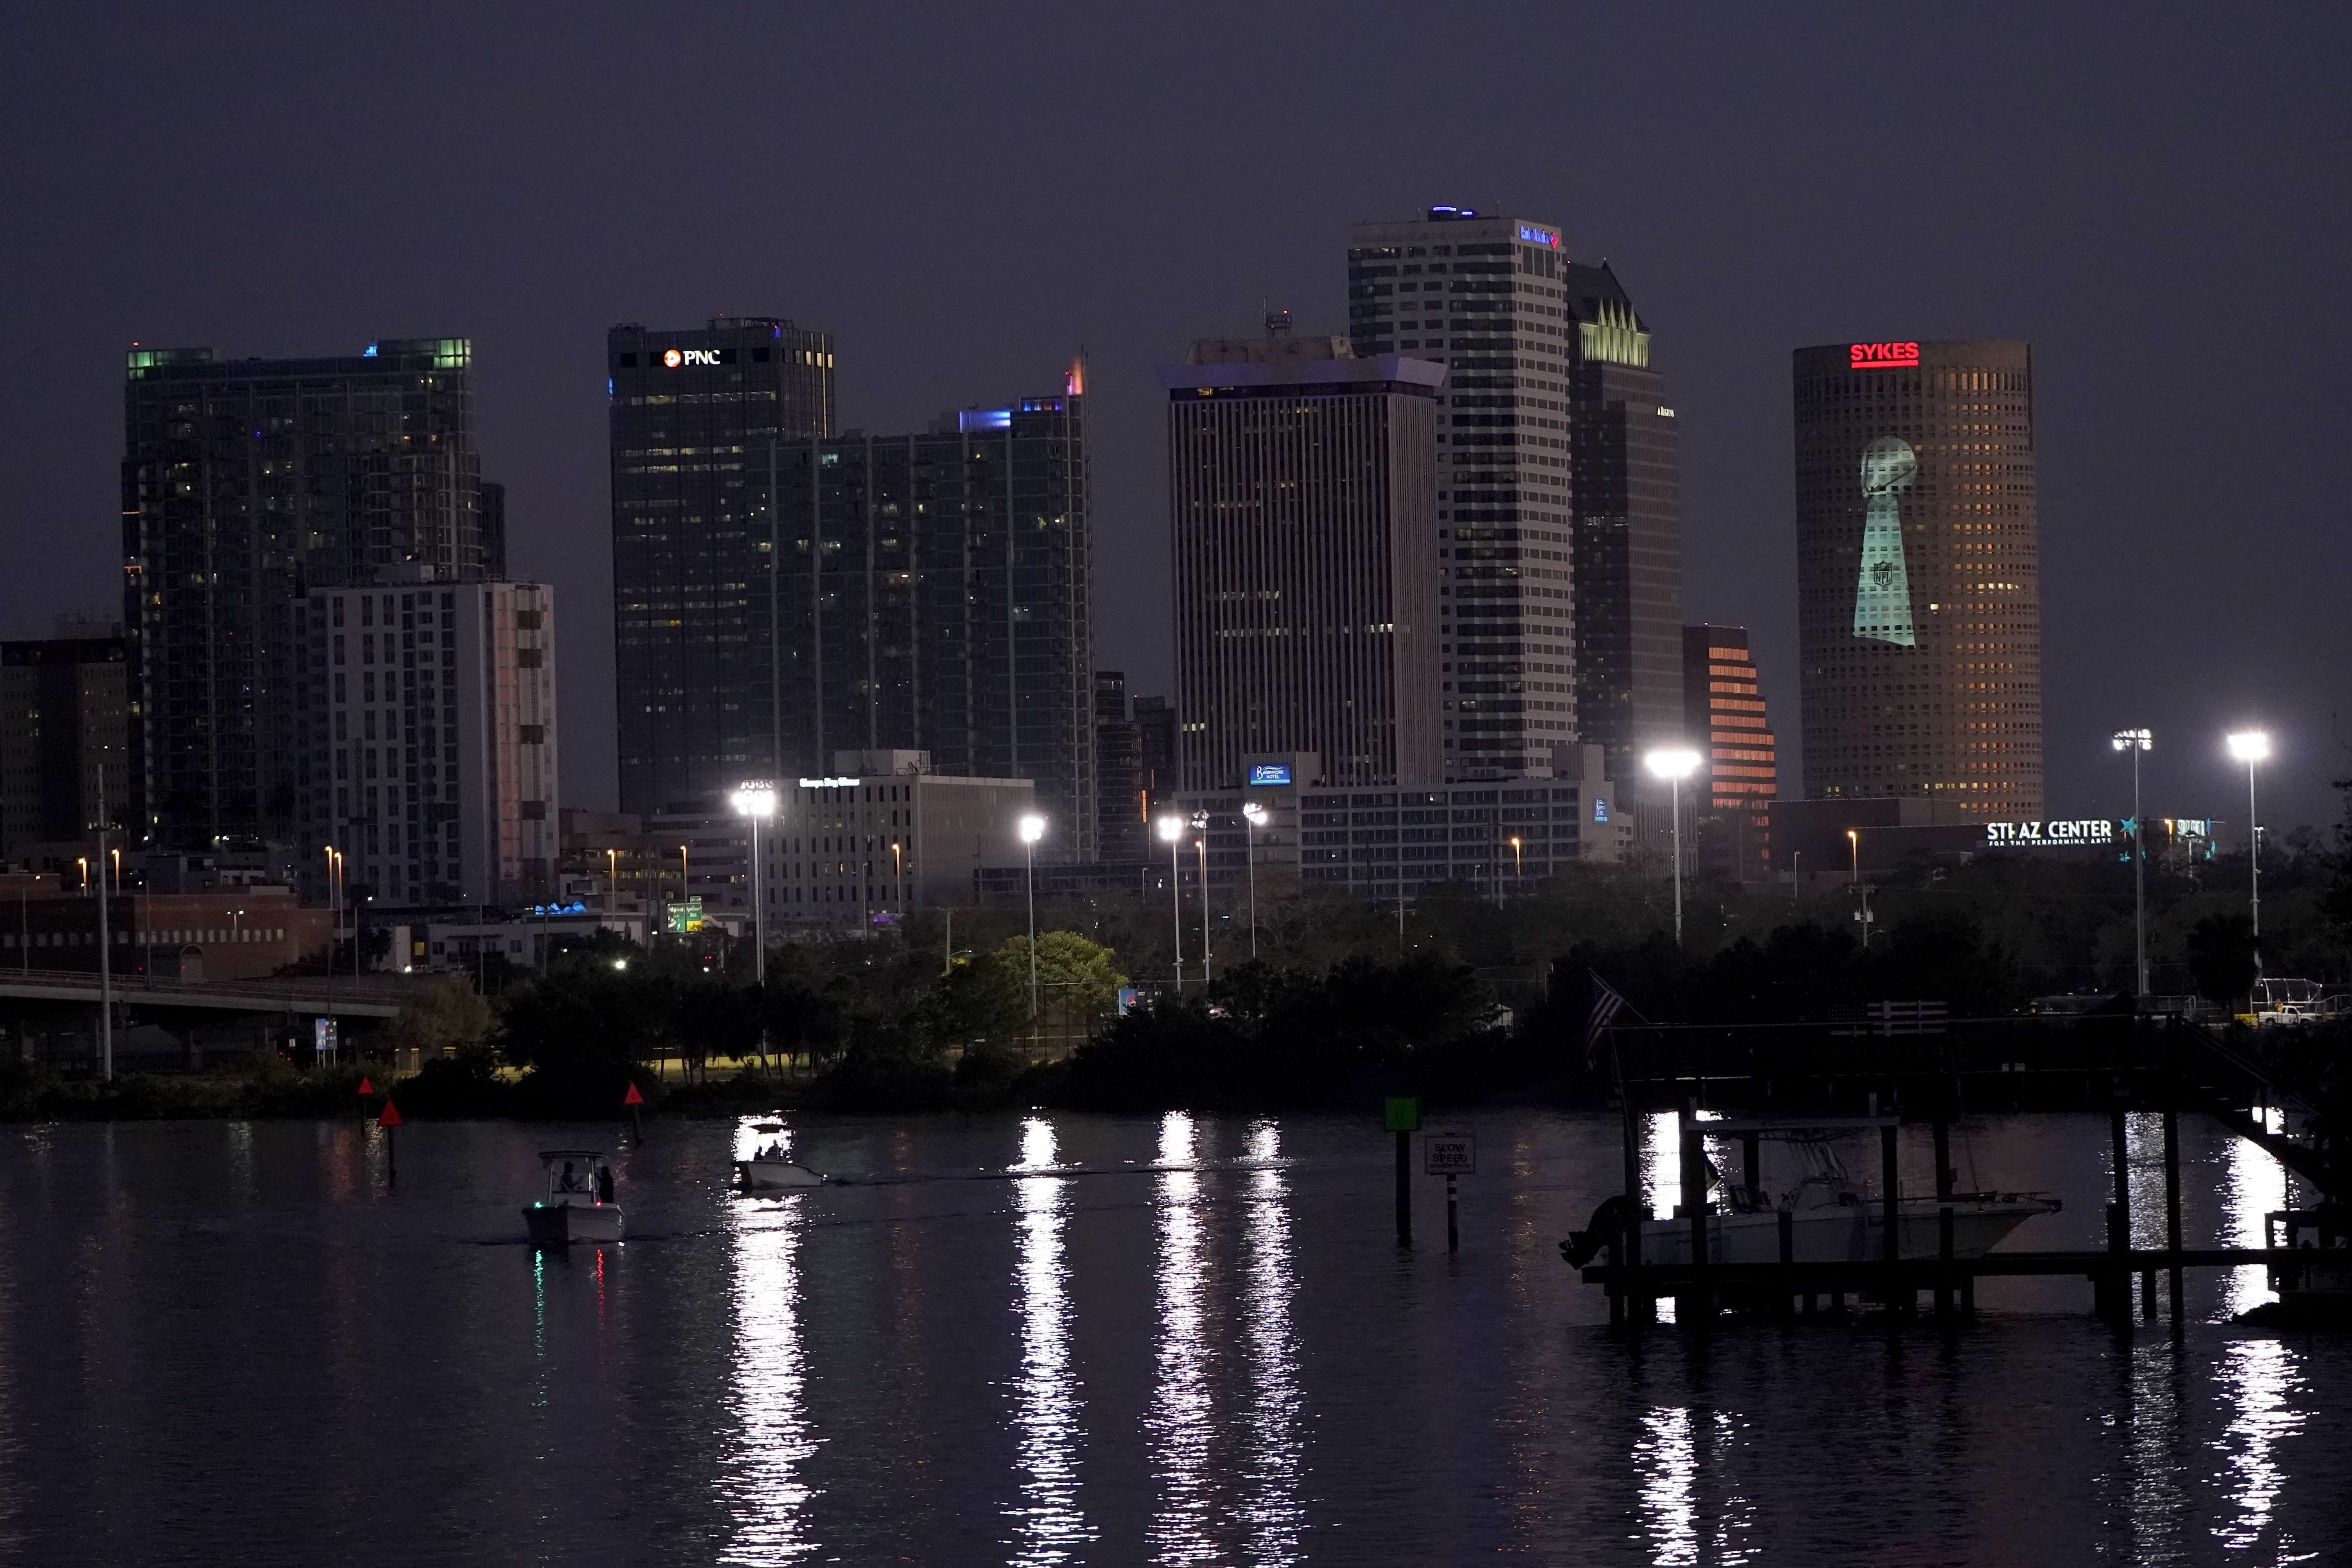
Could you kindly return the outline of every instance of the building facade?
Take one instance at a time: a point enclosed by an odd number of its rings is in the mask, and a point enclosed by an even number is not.
[[[1441,680],[1445,683],[1446,778],[1459,781],[1549,776],[1558,747],[1576,737],[1570,436],[1571,353],[1578,325],[1570,313],[1559,225],[1438,206],[1421,221],[1356,225],[1349,247],[1349,331],[1359,356],[1412,355],[1446,366],[1444,427],[1437,437],[1437,519],[1430,564],[1438,570]]]
[[[1097,670],[1095,679],[1097,795],[1097,852],[1103,863],[1131,864],[1142,860],[1150,850],[1140,730],[1132,712],[1122,671]]]
[[[971,905],[977,900],[977,873],[985,868],[1025,866],[1028,850],[1018,836],[1020,819],[1039,810],[1038,792],[1031,780],[943,774],[931,770],[931,758],[920,751],[886,750],[840,752],[833,774],[779,782],[777,813],[761,830],[762,891],[772,933],[794,928],[866,931],[915,910]],[[1057,826],[1050,818],[1037,855],[1045,860]]]
[[[657,331],[633,323],[612,327],[607,338],[619,781],[622,809],[637,813],[700,809],[747,777],[784,772],[773,725],[775,552],[786,547],[768,506],[780,447],[834,434],[834,350],[830,337],[772,317],[713,318],[701,330]]]
[[[1439,580],[1428,555],[1435,527],[1435,399],[1444,368],[1404,355],[1357,360],[1345,340],[1284,337],[1196,344],[1187,364],[1161,369],[1168,395],[1181,765],[1188,788],[1216,789],[1243,784],[1244,758],[1256,753],[1315,752],[1331,786],[1438,785],[1445,778],[1445,731],[1440,696]]]
[[[778,445],[771,470],[756,475],[755,519],[775,537],[751,584],[751,643],[727,690],[747,715],[749,752],[757,763],[724,775],[726,790],[743,778],[828,774],[837,751],[923,750],[941,775],[1034,780],[1039,809],[1055,823],[1050,858],[1073,864],[1095,859],[1099,813],[1091,605],[1090,475],[1082,393],[1066,391],[963,412],[922,436],[843,437]]]
[[[295,611],[299,735],[295,773],[304,826],[305,882],[324,875],[327,849],[339,851],[343,890],[387,907],[470,902],[485,907],[537,900],[553,895],[558,858],[556,703],[551,591],[534,583],[436,582],[417,572],[404,583],[312,590]]]
[[[401,567],[424,567],[459,581],[502,574],[502,500],[485,502],[471,426],[470,343],[461,338],[382,341],[348,358],[215,361],[210,349],[133,350],[128,354],[122,498],[126,626],[131,637],[137,805],[144,831],[169,848],[201,848],[221,839],[291,837],[296,822],[292,606],[310,586],[367,583]]]
[[[0,643],[0,858],[58,861],[68,845],[86,844],[101,817],[116,829],[113,844],[123,844],[120,825],[135,824],[130,774],[129,647],[124,637],[64,637]]]
[[[1239,889],[1254,876],[1277,887],[1284,877],[1370,900],[1405,900],[1440,884],[1462,885],[1496,899],[1528,894],[1574,861],[1615,862],[1631,846],[1631,828],[1612,793],[1598,747],[1567,752],[1549,779],[1444,788],[1335,790],[1311,783],[1314,773],[1328,769],[1308,755],[1251,759],[1262,782],[1223,790],[1187,791],[1177,802],[1187,826],[1173,861],[1180,884],[1197,883],[1204,837],[1206,868],[1213,888]],[[1255,805],[1264,821],[1253,826],[1244,807]]]
[[[2038,818],[2044,805],[2037,493],[2030,347],[2019,342],[1839,342],[1794,353],[1802,736],[1808,798],[1923,797],[1952,804],[1969,820]]]
[[[1745,627],[1701,624],[1683,628],[1683,722],[1690,742],[1706,760],[1693,791],[1701,823],[1701,865],[1744,880],[1759,879],[1770,871],[1770,803],[1778,795],[1777,749],[1765,699]]]
[[[1652,335],[1606,262],[1598,268],[1566,264],[1560,272],[1573,333],[1569,342],[1577,726],[1581,741],[1604,746],[1613,774],[1636,776],[1639,752],[1682,731],[1682,533],[1676,412],[1667,402],[1664,375],[1651,364]]]

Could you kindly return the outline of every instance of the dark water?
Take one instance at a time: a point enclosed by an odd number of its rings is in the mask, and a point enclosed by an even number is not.
[[[1445,1256],[1438,1183],[1421,1180],[1420,1251],[1401,1257],[1390,1237],[1388,1146],[1361,1122],[1055,1117],[795,1123],[794,1154],[858,1182],[760,1202],[727,1191],[730,1127],[664,1124],[621,1165],[631,1241],[544,1257],[519,1244],[540,1146],[615,1141],[613,1130],[413,1124],[400,1132],[398,1194],[386,1194],[381,1135],[347,1123],[174,1124],[0,1129],[0,1561],[28,1563],[1449,1563],[1505,1555],[1557,1563],[2177,1563],[2352,1562],[2352,1341],[2242,1331],[2219,1320],[2261,1296],[2258,1276],[2191,1278],[2192,1331],[2123,1339],[2088,1321],[2079,1281],[1987,1282],[1974,1326],[1885,1332],[1871,1318],[1618,1340],[1555,1249],[1615,1179],[1619,1151],[1608,1120],[1530,1113],[1476,1117],[1483,1173],[1465,1182],[1464,1250]],[[1964,1179],[2063,1192],[2070,1208],[2019,1236],[2030,1246],[2095,1245],[2105,1158],[2101,1123],[2056,1118],[1977,1124],[1959,1143]],[[2273,1167],[2191,1122],[2190,1236],[2250,1238],[2284,1193]]]

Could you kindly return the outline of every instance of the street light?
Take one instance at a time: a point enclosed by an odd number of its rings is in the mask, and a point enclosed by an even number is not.
[[[1673,823],[1675,933],[1678,948],[1683,939],[1682,889],[1682,858],[1680,835],[1679,783],[1697,770],[1701,761],[1698,752],[1688,748],[1665,748],[1648,752],[1644,763],[1654,774],[1670,780],[1670,797]]]
[[[761,821],[776,813],[778,794],[772,783],[754,780],[741,783],[732,797],[733,810],[750,819],[751,831],[751,858],[755,942],[755,983],[764,986],[764,904],[762,896],[760,827]]]
[[[1171,921],[1173,925],[1176,987],[1180,995],[1182,983],[1181,927],[1178,849],[1183,830],[1183,820],[1171,813],[1159,818],[1156,826],[1160,837],[1171,846]]]
[[[1515,894],[1518,889],[1518,885],[1523,879],[1523,848],[1521,836],[1510,836],[1508,841],[1514,851],[1514,889]]]
[[[1040,815],[1027,814],[1018,820],[1019,836],[1027,852],[1027,885],[1031,1018],[1034,1027],[1038,1013],[1038,984],[1034,903],[1034,847],[1046,829],[1046,819]]]
[[[2246,763],[2249,794],[2250,869],[2252,931],[2256,942],[2255,960],[2257,976],[2261,973],[2260,934],[2259,864],[2260,826],[2255,804],[2255,765],[2270,756],[2270,741],[2266,733],[2257,731],[2235,732],[2227,737],[2227,746],[2232,758]]]
[[[2144,866],[2144,826],[2141,819],[2140,754],[2152,749],[2152,732],[2146,728],[2118,731],[2111,737],[2113,749],[2131,754],[2133,783],[2132,845],[2135,871],[2136,914],[2136,995],[2145,998],[2149,993],[2149,970],[2147,953]]]
[[[1256,801],[1248,801],[1242,806],[1245,826],[1246,858],[1248,868],[1249,910],[1251,956],[1254,962],[1257,957],[1257,933],[1255,901],[1255,830],[1268,821],[1268,814],[1264,806]]]
[[[1206,845],[1209,816],[1205,809],[1195,813],[1192,824],[1196,832],[1196,848],[1198,855],[1203,928],[1202,958],[1204,988],[1211,983],[1211,944],[1209,891],[1206,866]]]

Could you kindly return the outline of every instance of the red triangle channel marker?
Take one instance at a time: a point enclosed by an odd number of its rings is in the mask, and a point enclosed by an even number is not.
[[[403,1124],[403,1120],[394,1103],[387,1099],[387,1103],[377,1119],[377,1125],[387,1128],[395,1127]]]
[[[358,1089],[357,1093],[362,1097],[373,1096],[374,1092],[371,1078],[363,1076],[362,1082]]]
[[[628,1085],[623,1102],[625,1106],[634,1106],[646,1104],[645,1100],[637,1087],[633,1082]]]

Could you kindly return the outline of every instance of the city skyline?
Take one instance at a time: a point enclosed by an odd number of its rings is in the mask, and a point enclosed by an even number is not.
[[[526,123],[497,92],[458,93],[432,137],[460,174],[432,221],[352,250],[352,224],[415,179],[328,126],[304,157],[353,157],[350,190],[318,225],[247,222],[142,182],[131,138],[76,150],[22,192],[28,229],[108,265],[69,275],[32,258],[18,352],[43,370],[10,416],[32,459],[0,489],[0,519],[26,542],[28,573],[88,608],[109,602],[113,550],[89,509],[114,461],[107,361],[130,340],[218,342],[225,353],[298,353],[380,330],[468,331],[478,342],[482,452],[509,489],[514,565],[581,606],[610,593],[591,556],[607,497],[591,447],[603,414],[595,335],[609,321],[765,309],[826,324],[843,348],[842,424],[899,430],[1089,350],[1107,586],[1103,663],[1127,669],[1134,691],[1165,689],[1168,663],[1158,427],[1148,371],[1203,331],[1244,329],[1270,303],[1293,308],[1303,331],[1341,329],[1345,285],[1333,252],[1352,222],[1443,203],[1557,214],[1578,259],[1612,261],[1663,336],[1682,420],[1691,616],[1750,624],[1768,682],[1796,689],[1784,355],[1807,342],[2005,335],[2033,341],[2041,361],[2051,810],[2124,810],[2129,784],[2104,742],[2122,723],[2155,729],[2147,787],[2228,815],[2223,731],[2260,721],[2281,738],[2265,797],[2287,822],[2332,820],[2342,759],[2330,732],[2347,634],[2305,597],[2345,568],[2315,479],[2270,468],[2262,506],[2239,505],[2231,489],[2263,453],[2340,422],[2324,354],[2342,308],[2316,285],[2336,240],[2305,216],[2343,174],[2311,159],[2326,136],[2289,128],[2319,100],[2278,90],[2313,48],[2281,57],[2263,26],[2146,44],[2123,62],[2058,18],[2047,42],[2091,59],[2060,102],[2001,85],[1990,39],[1922,17],[1874,38],[1832,37],[1818,22],[1715,29],[1660,97],[1612,77],[1570,114],[1590,157],[1565,172],[1460,115],[1474,73],[1414,74],[1415,107],[1349,153],[1309,132],[1302,156],[1322,183],[1229,155],[1257,133],[1160,118],[1150,93],[1129,105],[1090,91],[1087,142],[1039,139],[1076,106],[1011,112],[985,95],[963,132],[1018,132],[1045,172],[1023,205],[934,166],[947,105],[901,104],[896,126],[856,105],[875,74],[855,23],[831,35],[852,58],[814,100],[755,138],[772,150],[825,116],[865,134],[857,160],[773,160],[803,200],[729,226],[696,223],[740,153],[689,150],[732,114],[716,96],[674,129],[598,109],[561,79],[570,40],[546,64],[551,121],[583,128],[572,158],[624,184],[677,171],[667,218],[615,227],[584,186],[521,177],[512,150]],[[2294,324],[2265,350],[2276,395],[2199,414],[2164,397],[2170,340],[2152,325],[2220,274]],[[2116,174],[2147,153],[2095,122],[2154,81],[2179,80],[2200,107],[2161,140],[2180,175],[2226,191],[2184,245],[2172,204]],[[563,686],[573,735],[609,734],[610,630],[575,613]],[[65,203],[71,188],[133,189],[194,239],[169,269],[116,237],[136,202],[102,212]],[[65,39],[28,39],[26,111],[82,122],[58,88],[85,79]],[[1871,138],[1844,138],[1815,117],[1882,77],[1918,99]],[[1943,197],[1868,223],[1852,195],[1894,165],[1942,169]],[[1181,35],[1099,25],[1088,30],[1118,73],[1195,50]],[[121,68],[133,79],[217,46],[167,27],[128,47]],[[901,236],[909,212],[955,235],[959,268],[945,285]],[[1148,224],[1105,222],[1111,172],[1155,185]],[[1528,48],[1482,52],[1481,100],[1522,79],[1549,33]],[[1661,22],[1589,46],[1627,62],[1690,37]],[[952,25],[961,50],[1018,84],[1035,69],[978,32]],[[1350,38],[1341,47],[1357,87],[1398,79],[1399,58]],[[46,636],[52,605],[0,590],[0,631]],[[224,89],[271,67],[270,40],[256,32],[222,62]],[[567,799],[614,799],[587,747],[571,747]],[[386,55],[317,64],[316,79],[362,91]],[[1271,110],[1279,123],[1310,128],[1331,100],[1308,92]],[[1990,132],[1961,130],[1988,89],[2005,112]],[[1272,34],[1318,54],[1332,41],[1286,20]],[[1735,138],[1717,104],[1748,103]],[[2033,162],[2041,143],[2073,147],[2070,160]],[[2161,630],[2201,616],[2210,639]],[[2023,166],[2033,198],[2006,201]]]

